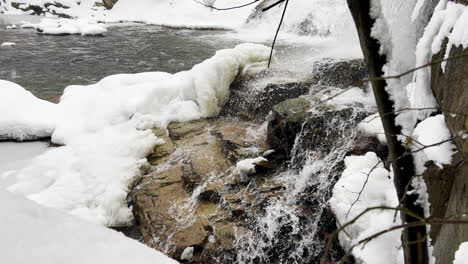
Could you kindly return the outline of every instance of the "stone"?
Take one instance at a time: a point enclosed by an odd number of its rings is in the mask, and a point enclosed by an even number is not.
[[[317,84],[341,88],[346,88],[350,86],[364,87],[365,83],[359,82],[367,76],[367,67],[362,59],[344,60],[328,59],[324,59],[316,64],[312,72],[312,82],[315,86]]]
[[[368,152],[375,152],[380,159],[385,160],[388,158],[388,147],[385,145],[381,144],[377,138],[373,136],[359,135],[354,142],[353,146],[349,153],[351,155],[364,155]]]
[[[231,125],[227,125],[223,126],[217,130],[221,140],[238,146],[242,146],[245,147],[249,145],[246,138],[247,131],[246,127],[241,126],[233,124],[229,124]]]
[[[108,9],[112,9],[112,7],[119,1],[117,0],[102,0],[103,5]]]
[[[186,122],[177,122],[169,124],[168,127],[169,133],[171,138],[175,139],[179,139],[189,134],[191,134],[197,132],[201,132],[206,125],[208,124],[206,120],[200,119],[202,120],[197,120]]]

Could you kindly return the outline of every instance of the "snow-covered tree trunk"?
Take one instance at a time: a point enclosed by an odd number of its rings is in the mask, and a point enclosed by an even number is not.
[[[401,134],[401,127],[397,126],[395,121],[396,117],[394,113],[394,103],[385,89],[387,85],[385,80],[377,78],[383,76],[383,68],[387,61],[386,56],[379,53],[380,45],[378,41],[371,36],[372,30],[375,20],[370,14],[371,10],[371,0],[347,0],[351,12],[358,32],[361,46],[367,65],[376,101],[386,135],[394,177],[395,186],[397,191],[398,197],[402,202],[402,206],[416,214],[424,217],[424,209],[415,203],[418,198],[417,194],[405,194],[411,187],[411,182],[415,174],[415,169],[412,155],[408,154],[408,149],[400,143],[397,137]],[[404,249],[405,263],[410,264],[419,263],[428,264],[428,258],[425,226],[407,228],[403,231],[402,244]],[[402,223],[409,223],[417,221],[417,219],[401,212]]]

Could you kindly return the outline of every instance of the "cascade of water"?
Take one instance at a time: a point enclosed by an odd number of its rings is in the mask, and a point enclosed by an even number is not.
[[[323,252],[324,244],[324,234],[320,233],[324,226],[335,226],[334,219],[326,203],[331,195],[331,190],[343,166],[342,162],[346,154],[350,149],[357,132],[354,124],[361,117],[363,109],[356,108],[349,109],[352,113],[347,117],[339,116],[326,119],[325,125],[322,129],[326,131],[326,135],[322,142],[313,149],[304,149],[303,139],[312,136],[305,126],[296,137],[295,145],[292,150],[289,168],[285,171],[274,176],[277,181],[281,182],[285,189],[267,203],[261,214],[252,218],[250,231],[238,235],[237,240],[238,251],[237,258],[237,263],[316,263]],[[331,138],[337,139],[333,143],[329,145]]]

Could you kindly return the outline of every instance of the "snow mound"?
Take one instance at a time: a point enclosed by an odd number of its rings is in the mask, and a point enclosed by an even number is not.
[[[40,34],[53,35],[80,35],[84,36],[89,35],[102,35],[108,31],[103,25],[89,20],[83,19],[51,19],[47,18],[36,24],[28,24],[23,27],[29,28],[31,27],[36,29],[36,32]]]
[[[455,254],[455,259],[453,263],[454,264],[468,264],[468,242],[463,242],[465,243],[460,244],[459,248]]]
[[[39,264],[61,264],[65,263],[74,264],[91,264],[106,263],[121,264],[136,263],[143,264],[147,263],[168,264],[178,263],[157,251],[126,237],[120,233],[91,223],[87,223],[53,209],[42,207],[33,202],[0,189],[0,199],[2,203],[0,214],[2,220],[0,246],[2,250],[2,262],[12,264],[34,263]]]
[[[52,103],[36,98],[33,94],[16,84],[8,81],[0,80],[0,140],[6,140],[11,139],[20,141],[37,139],[51,136],[55,127],[56,113],[56,105]]]
[[[340,225],[345,224],[369,207],[382,206],[387,206],[394,207],[398,206],[398,200],[392,178],[392,175],[385,169],[375,153],[369,152],[363,156],[348,156],[345,160],[345,164],[346,168],[342,174],[340,179],[336,184],[333,190],[333,195],[329,202],[332,209]],[[401,231],[394,231],[380,236],[371,241],[364,247],[360,246],[356,247],[352,250],[353,255],[363,263],[374,264],[378,264],[403,263],[403,252],[399,250]],[[399,216],[394,223],[394,210],[374,210],[365,214],[354,223],[346,228],[346,235],[343,231],[339,236],[340,242],[346,250],[362,239],[400,223]],[[351,206],[357,199],[364,184],[366,184],[359,198],[350,211]],[[366,176],[370,173],[369,177]]]
[[[270,48],[256,44],[240,44],[233,49],[219,50],[214,57],[194,66],[191,70],[174,74],[155,72],[116,75],[105,78],[96,84],[87,86],[71,86],[67,87],[56,109],[57,119],[51,141],[65,146],[52,149],[34,159],[29,166],[12,174],[16,179],[16,183],[9,187],[10,191],[23,194],[40,204],[64,210],[84,219],[108,226],[118,226],[131,224],[132,218],[131,210],[127,205],[126,198],[130,187],[134,180],[142,175],[141,169],[146,165],[146,158],[157,144],[163,143],[161,139],[155,138],[150,129],[154,127],[165,127],[169,122],[194,120],[203,117],[211,117],[217,115],[229,96],[229,86],[238,74],[264,67],[269,56]]]
[[[419,149],[423,150],[415,154],[423,161],[420,163],[424,163],[427,161],[433,161],[437,166],[442,167],[451,163],[455,147],[450,140],[452,137],[450,132],[446,125],[444,115],[441,114],[436,116],[427,118],[416,127],[413,134],[413,138],[418,141],[413,144]],[[424,157],[419,157],[420,153]],[[419,163],[419,167],[424,165]]]

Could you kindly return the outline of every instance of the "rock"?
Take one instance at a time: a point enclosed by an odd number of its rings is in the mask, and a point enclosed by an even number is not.
[[[364,83],[359,82],[367,76],[367,67],[362,59],[346,60],[324,59],[326,60],[321,61],[314,66],[312,77],[312,84],[318,84],[342,88],[346,88],[350,86],[356,86],[363,87]]]
[[[443,110],[448,126],[453,135],[460,135],[468,132],[468,80],[467,76],[468,70],[468,59],[465,55],[465,57],[447,62],[444,74],[439,64],[432,66],[432,89],[439,105]],[[464,156],[464,160],[468,159],[468,137],[459,137],[454,140],[458,149]],[[468,48],[464,50],[462,47],[453,47],[450,56],[456,56],[468,52]],[[433,59],[442,59],[443,53],[436,55]],[[450,86],[450,90],[446,88]]]
[[[119,1],[117,0],[102,0],[103,5],[108,9],[112,9],[112,7]]]
[[[171,138],[175,139],[179,139],[189,134],[191,134],[197,132],[201,132],[206,125],[207,125],[207,121],[205,120],[193,120],[195,121],[183,122],[177,123],[177,122],[169,124],[168,127],[169,133]]]
[[[468,139],[464,137],[457,137],[454,141],[458,150],[451,165],[441,169],[430,166],[424,174],[428,190],[431,207],[431,214],[436,217],[444,217],[449,218],[454,217],[467,220],[466,211],[468,207],[468,165],[467,161],[468,155]],[[444,73],[439,64],[432,65],[431,87],[437,101],[445,116],[448,128],[455,135],[462,135],[468,131],[468,58],[464,56],[447,62]],[[431,237],[434,242],[434,248],[433,255],[437,258],[436,264],[453,263],[454,254],[461,242],[468,241],[468,226],[463,224],[453,224],[434,227],[435,232],[431,232]],[[465,54],[468,50],[453,46],[449,57]],[[442,47],[442,52],[433,56],[432,61],[443,59],[446,48]],[[448,45],[445,39],[444,46]]]
[[[306,82],[292,82],[294,83],[276,84],[268,84],[264,89],[256,90],[245,90],[233,88],[230,98],[223,108],[220,115],[239,118],[246,120],[250,120],[261,119],[267,116],[273,106],[285,100],[296,98],[302,95],[308,94],[312,83]],[[242,82],[238,85],[243,86]]]
[[[267,127],[267,141],[270,147],[276,151],[272,156],[282,155],[284,159],[288,159],[295,154],[295,161],[301,164],[300,160],[307,158],[295,152],[292,153],[295,143],[300,144],[301,152],[308,150],[320,150],[324,155],[328,153],[342,136],[342,131],[347,130],[352,131],[367,113],[351,106],[344,108],[335,109],[333,106],[325,105],[314,110],[320,109],[322,111],[317,111],[309,112],[310,108],[310,103],[308,99],[304,98],[298,98],[285,101],[273,107],[272,115]],[[300,142],[296,137],[300,134]],[[348,140],[353,140],[353,137]]]
[[[364,135],[360,135],[355,141],[353,146],[350,152],[348,153],[351,155],[364,155],[368,152],[375,152],[380,159],[385,160],[388,158],[388,147],[380,143],[378,139],[375,137],[368,136]]]
[[[306,121],[308,116],[307,111],[310,107],[310,101],[304,98],[299,98],[295,99],[287,100],[273,107],[272,118],[268,124],[267,137],[267,141],[271,148],[277,152],[288,156],[293,146],[296,135],[301,129],[302,124]]]
[[[200,193],[199,198],[200,201],[205,202],[219,203],[220,202],[222,198],[218,192],[216,190],[212,189],[210,191],[210,189],[208,190],[204,190],[204,191]]]
[[[249,145],[247,141],[247,136],[246,138],[247,131],[246,127],[241,126],[233,124],[223,126],[217,130],[217,132],[221,140],[225,142],[239,146],[245,147]]]

